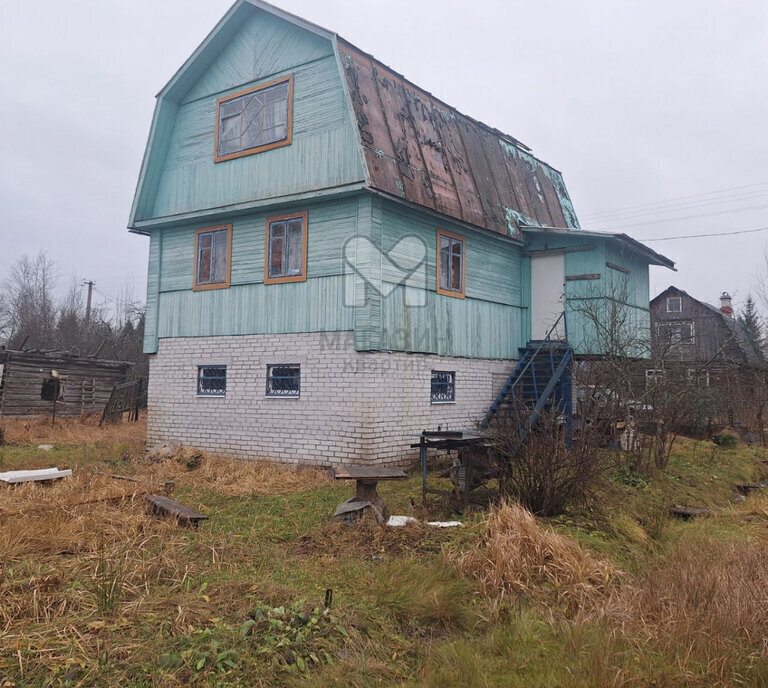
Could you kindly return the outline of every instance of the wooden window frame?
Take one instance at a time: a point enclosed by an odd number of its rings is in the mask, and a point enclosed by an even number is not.
[[[696,342],[695,324],[694,320],[669,320],[656,323],[656,333],[658,339],[662,344],[665,337],[668,341],[666,342],[670,347],[681,346],[693,346]],[[690,327],[690,338],[686,339],[682,336],[684,327]],[[679,339],[673,340],[671,334],[674,329],[678,330],[680,335]]]
[[[293,122],[293,97],[294,89],[293,74],[288,75],[260,85],[221,97],[217,100],[216,107],[214,162],[218,163],[287,146],[292,144]],[[218,148],[220,121],[220,111],[221,103],[278,85],[288,81],[288,94],[286,136],[284,140],[271,143],[222,156],[219,155]]]
[[[683,308],[682,301],[682,296],[672,296],[670,297],[666,297],[665,305],[665,309],[667,313],[678,313],[678,314],[682,313]],[[676,298],[679,302],[680,306],[679,310],[670,310],[670,301]]]
[[[465,289],[466,277],[466,240],[464,236],[446,230],[438,229],[437,234],[436,283],[436,290],[438,294],[455,298],[466,299]],[[441,271],[441,252],[440,247],[442,236],[462,242],[462,262],[461,291],[455,291],[442,288],[440,283]]]
[[[299,212],[276,216],[268,217],[266,221],[265,234],[264,284],[278,284],[296,282],[302,282],[307,280],[308,227],[308,212]],[[291,220],[301,218],[303,222],[302,263],[302,270],[301,274],[281,277],[270,277],[269,273],[270,259],[270,225],[275,222]]]
[[[198,229],[195,233],[194,277],[193,288],[194,291],[202,291],[229,288],[231,277],[232,239],[232,224],[226,224]],[[224,230],[228,232],[227,258],[226,271],[226,280],[222,282],[198,284],[199,238],[201,234],[210,233]]]

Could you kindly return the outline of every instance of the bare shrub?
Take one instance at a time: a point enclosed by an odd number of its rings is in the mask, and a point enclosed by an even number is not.
[[[542,414],[532,430],[522,436],[519,430],[521,421],[524,425],[527,412],[509,413],[497,417],[488,433],[492,441],[499,466],[500,480],[504,493],[518,500],[534,514],[548,516],[557,515],[570,506],[586,506],[592,501],[606,467],[606,457],[600,454],[598,438],[604,433],[594,425],[586,426],[575,439],[572,447],[568,448],[564,439],[565,425],[556,410]]]
[[[460,572],[477,580],[481,595],[491,599],[500,600],[521,596],[544,599],[565,605],[570,615],[586,601],[601,596],[618,581],[620,573],[613,565],[600,561],[584,550],[572,539],[540,525],[531,512],[515,502],[505,502],[493,508],[486,519],[481,537],[469,550],[461,553],[448,553],[448,559],[456,563]]]

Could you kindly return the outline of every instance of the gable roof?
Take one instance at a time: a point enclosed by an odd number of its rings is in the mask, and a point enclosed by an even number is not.
[[[135,229],[143,186],[154,181],[150,173],[150,152],[157,138],[169,135],[167,130],[175,116],[175,107],[230,41],[254,9],[262,10],[332,43],[338,62],[365,175],[365,188],[397,200],[423,207],[465,223],[519,239],[521,225],[552,226],[562,228],[578,228],[578,221],[560,172],[533,156],[529,148],[512,137],[458,112],[337,35],[261,0],[238,0],[158,94],[158,103],[131,214],[130,226]]]
[[[685,291],[672,285],[653,298],[649,303],[652,305],[664,298],[671,292],[689,298],[711,312],[712,316],[720,319],[728,330],[733,340],[738,346],[748,365],[763,368],[768,367],[768,363],[763,355],[753,344],[743,324],[735,317],[731,317],[725,314],[717,307],[697,299]]]

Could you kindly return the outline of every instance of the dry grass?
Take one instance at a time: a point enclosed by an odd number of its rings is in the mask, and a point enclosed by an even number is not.
[[[567,615],[571,616],[588,600],[598,598],[618,582],[620,573],[613,565],[598,560],[584,550],[573,540],[541,525],[529,511],[514,502],[507,502],[492,509],[486,520],[481,538],[464,553],[449,553],[447,557],[456,563],[460,572],[477,580],[480,592],[487,598],[499,601],[520,596],[565,605]]]
[[[606,623],[619,637],[635,646],[638,656],[653,648],[674,660],[683,675],[695,673],[697,667],[705,666],[711,682],[706,685],[728,686],[738,684],[745,677],[739,672],[768,657],[768,640],[765,630],[768,625],[768,543],[691,538],[678,542],[663,560],[636,580],[621,586],[599,604],[585,610],[578,621]]]
[[[112,425],[99,426],[100,417],[98,414],[84,414],[77,417],[58,418],[52,427],[50,417],[41,416],[29,418],[5,418],[0,421],[0,426],[4,431],[6,444],[20,445],[59,444],[118,444],[128,446],[131,452],[137,454],[143,451],[146,435],[146,416],[142,415],[138,422],[128,422]]]
[[[330,482],[331,478],[327,471],[319,468],[307,468],[275,463],[267,460],[249,461],[211,456],[195,448],[179,447],[170,456],[138,458],[132,461],[132,475],[157,484],[172,479],[180,487],[209,489],[229,497],[241,497],[253,495],[285,495],[311,490]]]

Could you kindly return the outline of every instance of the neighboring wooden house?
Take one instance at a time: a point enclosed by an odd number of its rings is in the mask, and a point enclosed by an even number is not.
[[[129,222],[130,230],[150,237],[145,351],[150,355],[148,442],[184,442],[222,453],[325,464],[344,462],[402,462],[410,457],[411,435],[425,428],[469,427],[482,417],[529,339],[542,337],[563,310],[570,313],[570,337],[578,353],[600,354],[577,306],[615,299],[616,280],[626,287],[625,308],[648,331],[648,265],[672,266],[671,261],[626,236],[581,232],[561,174],[518,141],[455,110],[334,34],[258,0],[239,0],[159,94]]]
[[[758,346],[753,343],[741,323],[735,319],[730,296],[724,292],[720,298],[721,304],[719,308],[694,298],[683,290],[670,286],[651,301],[652,347],[652,365],[646,365],[645,373],[648,387],[653,385],[658,378],[674,376],[675,384],[695,387],[697,422],[700,426],[741,423],[758,430],[762,428],[767,394],[768,364]]]
[[[14,351],[0,349],[0,417],[45,415],[52,414],[54,399],[56,404],[56,415],[73,416],[83,413],[101,413],[115,385],[127,381],[132,374],[133,367],[132,363],[78,357],[64,352]]]

